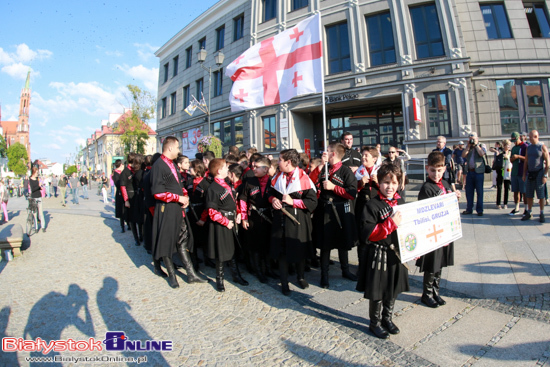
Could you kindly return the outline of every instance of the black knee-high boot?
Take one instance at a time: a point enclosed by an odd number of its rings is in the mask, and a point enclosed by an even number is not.
[[[183,224],[180,232],[180,236],[177,245],[176,243],[176,248],[181,261],[187,273],[189,283],[204,283],[208,280],[199,277],[195,271],[190,255],[188,248],[189,242],[189,234],[187,226]]]
[[[279,259],[278,264],[279,262],[279,273],[281,284],[282,289],[282,293],[286,296],[290,295],[290,291],[288,281],[288,263],[285,255],[282,255]]]
[[[434,274],[433,288],[433,297],[436,302],[441,306],[446,304],[446,301],[441,298],[439,292],[440,294],[439,283],[440,285],[441,276],[441,272],[438,272]]]
[[[434,292],[434,273],[424,272],[423,283],[423,293],[421,298],[421,302],[427,306],[433,308],[437,308],[439,305],[437,301],[433,298]]]
[[[143,242],[144,241],[143,236],[143,224],[137,224],[139,238],[139,242]]]
[[[256,274],[256,275],[261,283],[265,283],[267,282],[267,278],[265,274],[265,266],[263,263],[263,259],[259,253],[257,252],[252,252],[251,255],[252,265]]]
[[[234,257],[232,260],[228,261],[228,262],[232,276],[233,281],[239,284],[244,286],[248,286],[249,284],[241,275],[240,271],[237,264],[237,262]]]
[[[173,288],[179,288],[179,285],[176,278],[174,265],[172,261],[169,257],[163,257],[163,261],[168,273],[168,279],[169,285]]]
[[[321,288],[329,289],[329,266],[330,254],[330,250],[327,250],[321,249],[321,256],[320,254],[321,262],[321,280],[320,284]]]
[[[382,326],[386,328],[390,334],[398,334],[400,331],[398,327],[392,322],[395,299],[390,299],[392,300],[383,300],[382,321]]]
[[[358,280],[357,276],[350,271],[349,268],[348,251],[340,249],[338,251],[339,259],[341,267],[343,277],[353,281],[357,281]]]
[[[153,261],[154,265],[154,272],[155,274],[164,278],[168,277],[168,276],[162,269],[160,263],[160,259],[158,260],[154,259]]]
[[[387,339],[389,336],[388,332],[383,328],[381,323],[382,313],[382,300],[375,300],[377,301],[369,300],[369,315],[370,321],[369,330],[374,333],[375,336],[382,339]]]
[[[140,246],[140,243],[137,230],[137,226],[135,222],[130,222],[130,227],[135,241],[135,245],[138,246]]]
[[[125,233],[125,229],[124,220],[123,218],[120,218],[121,232],[121,233]]]
[[[216,282],[217,290],[220,292],[225,292],[224,281],[224,262],[219,261],[219,259],[216,259],[215,267],[216,269]]]
[[[305,260],[303,260],[298,263],[296,263],[297,277],[297,281],[299,286],[303,289],[305,289],[309,287],[309,283],[305,280]]]

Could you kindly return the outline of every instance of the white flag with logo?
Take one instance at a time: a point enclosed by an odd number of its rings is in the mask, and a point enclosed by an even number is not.
[[[193,97],[190,102],[190,104],[183,110],[190,116],[192,116],[195,111],[197,107],[194,97]]]
[[[229,98],[232,111],[236,111],[283,103],[296,96],[322,92],[323,86],[322,51],[320,20],[320,14],[318,13],[284,32],[265,40],[251,47],[235,60],[227,66],[225,74],[234,81]]]

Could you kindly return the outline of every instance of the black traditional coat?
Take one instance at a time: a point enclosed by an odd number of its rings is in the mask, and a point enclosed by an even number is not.
[[[128,222],[136,222],[138,213],[135,209],[140,209],[135,207],[138,193],[138,186],[136,186],[136,183],[141,180],[142,176],[141,177],[140,171],[133,172],[127,165],[122,171],[120,175],[120,183],[121,191],[125,190],[126,192],[127,198],[130,204],[130,208],[123,206],[124,214],[124,219]],[[136,179],[135,175],[139,175],[139,178]]]
[[[206,224],[208,220],[208,215],[202,213],[205,213],[206,201],[206,193],[211,183],[207,178],[202,177],[198,179],[195,177],[191,183],[191,187],[189,191],[190,199],[190,206],[188,212],[188,216],[193,234],[196,242],[198,246],[203,246],[207,243],[208,237],[208,225],[199,226],[196,224],[199,220],[203,220]],[[195,183],[200,180],[200,183]]]
[[[258,212],[259,211],[266,217],[272,221],[272,205],[269,201],[269,195],[270,177],[267,177],[267,181],[264,192],[262,193],[260,182],[257,177],[252,177],[247,179],[246,183],[241,184],[241,193],[238,199],[246,204],[247,211],[246,216],[249,223],[249,229],[244,231],[248,248],[250,251],[257,252],[263,255],[267,255],[269,248],[269,244],[271,237],[271,223],[262,217]],[[253,205],[257,210],[252,209]]]
[[[380,195],[368,201],[361,214],[359,233],[360,244],[359,259],[359,265],[357,290],[364,292],[364,297],[373,300],[386,300],[395,299],[401,292],[409,291],[408,270],[400,261],[396,253],[389,246],[393,244],[396,251],[399,251],[399,247],[396,226],[389,217],[393,214],[393,209]],[[403,200],[399,198],[396,204],[404,204]],[[375,235],[381,239],[375,240]]]
[[[320,191],[317,208],[314,213],[313,220],[316,242],[315,244],[316,248],[327,250],[336,249],[349,250],[357,245],[357,226],[355,218],[353,201],[355,200],[357,193],[357,181],[353,173],[350,168],[342,164],[337,164],[334,171],[329,167],[329,181],[342,189],[328,190],[323,189],[323,182],[325,179],[325,168],[323,167],[318,177],[317,186]]]
[[[422,256],[416,261],[416,266],[420,267],[420,272],[436,273],[440,272],[443,267],[451,266],[454,265],[454,242],[451,243]],[[453,192],[450,185],[447,180],[442,180],[443,189],[438,186],[435,182],[428,178],[419,191],[418,200],[421,200],[447,194]]]
[[[153,255],[155,259],[159,259],[164,256],[171,257],[176,251],[176,243],[178,241],[183,219],[183,210],[181,205],[178,200],[183,193],[179,179],[179,175],[175,176],[168,164],[163,160],[164,156],[161,156],[152,167],[150,175],[151,185],[151,192],[153,196],[157,195],[153,220]]]
[[[314,252],[312,241],[312,232],[313,228],[311,218],[311,214],[315,209],[318,203],[316,192],[313,188],[302,190],[290,194],[291,199],[301,199],[306,209],[296,208],[283,203],[283,207],[293,215],[301,225],[299,225],[294,222],[280,210],[273,210],[273,219],[270,252],[270,257],[277,259],[284,254],[289,263],[297,263],[313,256]],[[271,186],[269,195],[281,200],[283,195]]]
[[[234,254],[235,248],[236,223],[232,230],[214,220],[209,215],[208,224],[208,239],[206,253],[209,258],[221,261],[227,261],[232,259]],[[215,180],[208,188],[206,195],[206,209],[216,211],[215,218],[219,219],[223,216],[229,220],[235,221],[237,213],[236,198],[236,193],[230,185],[230,191]]]
[[[144,219],[143,235],[144,239],[144,246],[147,251],[152,251],[153,236],[152,232],[153,220],[153,215],[150,210],[151,207],[155,208],[155,200],[151,192],[151,169],[145,171],[141,184],[143,192]]]
[[[124,214],[124,200],[122,195],[120,183],[121,173],[120,173],[115,170],[113,173],[113,180],[115,184],[116,189],[115,200],[115,217],[118,218],[122,218]]]
[[[144,223],[145,210],[144,195],[142,184],[144,173],[143,169],[138,171],[136,171],[132,177],[132,184],[134,191],[134,196],[130,203],[131,217],[133,222],[140,224]]]

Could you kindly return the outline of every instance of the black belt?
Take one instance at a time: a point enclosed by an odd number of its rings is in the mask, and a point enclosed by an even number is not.
[[[229,211],[219,210],[221,214],[225,217],[229,219],[233,219],[235,216],[235,212],[233,211]]]

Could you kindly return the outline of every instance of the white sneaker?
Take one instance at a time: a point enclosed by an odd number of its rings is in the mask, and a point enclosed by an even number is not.
[[[507,205],[503,205],[502,209],[508,209]]]
[[[502,209],[500,205],[497,204],[496,207],[496,209]]]

